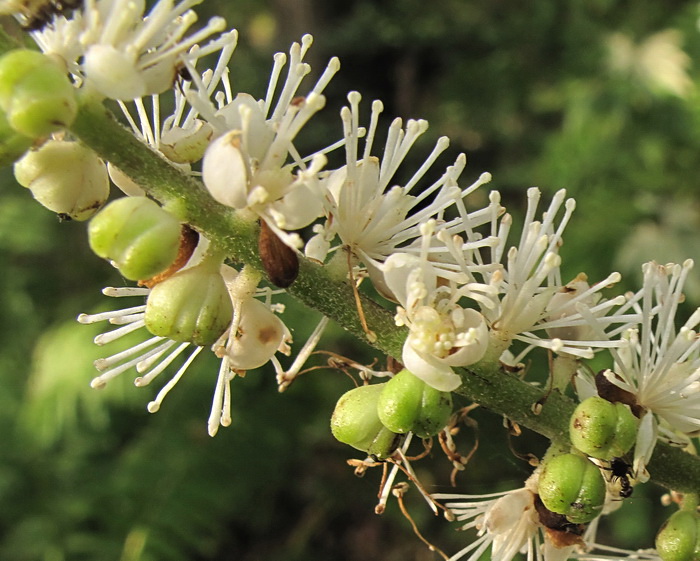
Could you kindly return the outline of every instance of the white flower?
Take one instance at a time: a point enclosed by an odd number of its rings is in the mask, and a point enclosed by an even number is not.
[[[475,363],[483,357],[488,344],[488,330],[482,315],[476,310],[462,307],[458,302],[464,295],[464,290],[458,288],[451,282],[449,286],[439,285],[437,271],[428,259],[430,243],[435,227],[435,221],[431,220],[421,226],[424,243],[421,257],[404,253],[395,253],[389,256],[382,268],[387,286],[401,304],[397,311],[396,320],[397,325],[407,325],[410,331],[403,347],[402,361],[410,371],[431,386],[442,391],[452,391],[461,384],[461,378],[453,371],[452,366],[465,366]],[[470,291],[489,290],[487,286],[469,285]]]
[[[173,96],[172,113],[163,119],[161,113],[162,99],[160,95],[150,96],[151,107],[150,115],[142,97],[133,100],[135,118],[126,102],[118,101],[123,113],[136,136],[173,163],[179,164],[195,162],[201,159],[208,144],[214,135],[213,128],[199,117],[199,112],[188,104],[187,95],[192,87],[192,80],[183,80],[170,89]],[[193,46],[183,59],[183,68],[190,78],[196,73],[200,82],[206,84],[207,92],[212,93],[228,73],[227,66],[237,45],[238,35],[237,30],[231,30],[202,48],[197,45]],[[219,52],[217,63],[213,69],[207,68],[201,72],[197,70],[197,64],[203,57]]]
[[[74,75],[78,84],[84,83],[106,97],[122,100],[129,100],[167,90],[173,85],[178,66],[182,64],[184,54],[194,45],[216,32],[223,30],[225,23],[224,19],[214,16],[204,28],[185,38],[186,31],[197,21],[196,13],[189,9],[201,0],[184,0],[177,5],[171,0],[160,0],[145,15],[145,2],[141,0],[86,0],[84,7],[69,18],[58,16],[43,30],[33,34],[42,51],[63,60],[67,69]]]
[[[531,484],[529,479],[525,487],[509,491],[484,495],[432,494],[434,499],[452,501],[445,504],[458,522],[466,522],[459,528],[465,530],[473,528],[477,530],[477,539],[451,557],[449,561],[456,561],[467,556],[467,561],[476,561],[491,547],[490,557],[491,561],[510,561],[519,553],[526,555],[527,561],[565,561],[575,546],[555,547],[545,533],[544,544],[540,532],[542,526],[535,505],[536,493],[531,489],[536,488],[536,483]]]
[[[231,326],[211,349],[222,359],[215,390],[211,413],[208,422],[208,431],[211,436],[215,435],[219,426],[228,426],[231,422],[231,399],[230,382],[237,375],[243,375],[245,370],[256,368],[272,360],[278,375],[282,373],[280,364],[272,356],[278,351],[288,354],[291,335],[286,327],[272,311],[284,311],[282,306],[270,304],[271,291],[267,289],[257,289],[256,281],[223,265],[222,271],[234,304],[235,316]],[[145,340],[123,351],[96,361],[94,366],[102,373],[90,383],[95,388],[104,387],[110,380],[134,367],[139,375],[133,382],[140,387],[148,385],[189,348],[189,354],[175,374],[160,390],[154,400],[148,404],[148,411],[153,413],[159,410],[164,399],[180,380],[195,359],[205,347],[195,346],[187,342],[177,342],[163,337],[150,335]],[[135,331],[142,330],[146,332],[144,317],[146,303],[140,305],[98,314],[82,314],[77,318],[80,323],[93,323],[105,321],[120,327],[97,336],[94,341],[98,345],[105,345]],[[103,294],[113,297],[147,297],[150,290],[146,288],[104,288]],[[265,304],[253,297],[265,297]]]
[[[559,248],[562,244],[562,235],[575,207],[574,199],[565,200],[565,190],[557,192],[541,220],[535,220],[541,194],[537,188],[529,188],[528,193],[528,206],[520,239],[517,245],[505,251],[512,220],[510,215],[505,214],[498,225],[492,222],[492,236],[498,238],[498,243],[492,245],[490,258],[484,260],[494,265],[503,262],[503,267],[483,271],[482,278],[496,290],[488,302],[478,301],[490,327],[492,351],[498,358],[515,340],[526,343],[526,348],[514,361],[519,361],[532,347],[542,347],[577,357],[592,358],[595,349],[612,346],[609,339],[593,340],[585,318],[580,313],[579,306],[584,306],[596,317],[604,316],[607,324],[631,322],[630,316],[621,313],[611,314],[611,309],[625,303],[624,297],[607,300],[600,300],[599,291],[619,281],[620,276],[617,272],[592,287],[588,286],[585,275],[581,275],[565,286],[561,279]],[[556,220],[563,204],[565,213]],[[499,200],[500,194],[493,192],[492,199]]]
[[[370,123],[362,153],[359,152],[359,138],[365,134],[365,129],[359,127],[359,104],[362,96],[357,92],[352,92],[347,96],[351,106],[342,108],[341,115],[344,126],[346,165],[328,174],[321,183],[324,199],[326,222],[314,230],[318,233],[306,246],[306,255],[322,263],[326,256],[342,247],[347,249],[354,258],[365,265],[376,284],[379,280],[376,269],[392,254],[398,250],[418,253],[421,247],[410,247],[420,236],[420,224],[431,218],[444,222],[443,213],[452,206],[460,216],[443,225],[450,231],[459,227],[460,221],[467,214],[462,199],[490,179],[490,174],[484,174],[471,186],[463,191],[456,183],[466,163],[465,155],[460,154],[454,164],[433,184],[423,187],[420,182],[449,144],[447,137],[440,138],[426,160],[403,186],[391,186],[391,182],[414,143],[429,128],[425,120],[409,120],[404,129],[400,118],[395,119],[389,129],[382,159],[372,155],[373,144],[379,117],[383,107],[380,101],[373,101]],[[470,217],[473,226],[490,221],[490,213],[478,213]],[[331,246],[336,235],[340,240],[340,245]]]
[[[200,174],[191,170],[191,164],[200,160],[214,135],[213,127],[201,118],[198,111],[189,105],[187,97],[192,85],[191,80],[183,80],[170,90],[173,96],[173,112],[163,119],[161,115],[161,106],[170,104],[162,104],[162,95],[153,95],[148,98],[136,98],[130,103],[117,101],[135,136],[166,158],[183,172],[193,176]],[[196,45],[189,51],[184,59],[185,68],[189,76],[196,74],[201,82],[206,85],[207,92],[213,93],[228,72],[228,64],[237,44],[238,34],[236,29],[224,34],[203,48]],[[112,164],[108,164],[110,178],[126,195],[135,196],[144,194],[143,189]],[[201,74],[196,68],[200,59],[219,51],[218,61],[213,69],[206,68]],[[145,105],[150,99],[150,111]]]
[[[290,49],[288,73],[274,107],[271,102],[276,93],[278,80],[288,58],[282,53],[276,54],[266,98],[258,101],[249,94],[240,93],[234,98],[227,77],[223,77],[224,92],[216,94],[216,107],[209,98],[211,93],[197,75],[192,78],[200,93],[188,92],[188,100],[220,137],[210,145],[204,157],[202,171],[204,184],[216,200],[256,218],[261,217],[283,241],[292,247],[299,245],[299,240],[283,231],[301,228],[309,224],[322,213],[321,199],[318,193],[317,175],[325,163],[325,156],[321,152],[306,159],[300,158],[293,144],[294,139],[312,116],[324,106],[325,102],[322,92],[339,67],[338,58],[332,58],[319,80],[305,97],[298,96],[297,91],[304,76],[310,72],[310,67],[303,59],[312,42],[311,35],[304,35],[301,44],[295,42]]]
[[[613,369],[605,372],[606,378],[613,384],[633,395],[637,405],[644,410],[635,448],[633,469],[635,478],[644,481],[649,477],[645,467],[650,458],[659,435],[670,441],[683,440],[683,436],[690,436],[700,429],[700,343],[696,328],[700,321],[700,309],[696,310],[677,332],[675,325],[678,306],[684,299],[682,289],[688,274],[694,265],[691,259],[681,265],[671,264],[662,266],[652,262],[643,265],[644,279],[643,288],[631,298],[641,316],[639,327],[627,329],[623,335],[620,349],[610,349],[615,362]],[[603,336],[602,329],[598,326],[599,336]]]

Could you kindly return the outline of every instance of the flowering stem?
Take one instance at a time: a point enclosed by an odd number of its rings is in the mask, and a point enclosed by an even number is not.
[[[204,234],[233,259],[263,271],[257,251],[258,226],[254,222],[242,220],[230,209],[214,201],[198,181],[185,175],[149,149],[120,124],[102,104],[88,95],[80,96],[80,111],[70,131],[103,158],[110,162],[138,183],[150,195],[157,199],[173,214]],[[494,411],[559,443],[568,443],[568,421],[575,407],[572,400],[555,391],[548,396],[540,413],[534,414],[531,406],[542,398],[543,390],[531,385],[500,369],[498,361],[482,366],[475,365],[461,372],[463,383],[458,392]],[[321,266],[301,258],[299,276],[288,291],[305,304],[321,312],[364,341],[367,336],[360,325],[352,289],[349,284],[332,276]],[[669,488],[681,491],[697,491],[700,487],[700,459],[659,442],[648,467],[655,481]],[[362,297],[362,304],[368,327],[378,336],[373,346],[389,355],[400,358],[406,330],[396,327],[392,312],[367,297]]]

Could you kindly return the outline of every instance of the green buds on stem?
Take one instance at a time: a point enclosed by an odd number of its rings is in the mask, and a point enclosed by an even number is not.
[[[452,398],[450,392],[442,392],[433,388],[404,368],[385,384],[378,401],[378,415],[383,425],[395,433],[402,433],[413,432],[421,438],[427,438],[436,434],[446,425],[452,412]]]
[[[77,106],[75,90],[68,77],[66,72],[57,61],[37,51],[26,49],[16,49],[0,57],[0,108],[5,112],[8,123],[16,131],[32,139],[47,136],[70,125],[77,115]]]
[[[331,430],[336,439],[357,449],[380,458],[385,458],[391,455],[401,443],[403,437],[391,431],[383,425],[377,413],[377,405],[381,394],[386,384],[376,384],[357,387],[345,393],[338,401],[331,418]]]
[[[163,209],[155,202],[145,197],[125,197],[112,202],[93,218],[88,229],[90,247],[98,256],[111,260],[124,276],[131,280],[148,279],[164,271],[176,259],[180,243],[180,225],[177,219]]]
[[[656,537],[656,550],[663,561],[700,561],[700,517],[694,512],[686,510],[679,510],[672,515],[662,526]]]
[[[233,306],[229,292],[219,270],[208,263],[202,264],[182,270],[157,285],[151,290],[146,303],[145,320],[146,328],[154,335],[166,337],[175,341],[189,342],[201,346],[213,345],[228,328],[233,318]]]
[[[598,467],[585,457],[577,454],[562,454],[549,458],[545,463],[539,478],[538,492],[542,501],[546,508],[553,512],[564,515],[570,523],[579,524],[588,523],[600,514],[604,503],[606,490],[605,481]]]
[[[98,211],[106,201],[109,195],[109,180],[105,164],[93,151],[77,142],[50,140],[36,150],[29,151],[25,156],[15,163],[14,172],[16,180],[23,186],[29,189],[36,200],[45,207],[66,218],[81,221],[88,219]]]
[[[587,455],[596,458],[609,460],[615,457],[620,457],[627,453],[635,443],[639,421],[627,405],[620,403],[614,403],[597,396],[592,396],[579,404],[571,418],[570,425],[570,439],[576,448]]]

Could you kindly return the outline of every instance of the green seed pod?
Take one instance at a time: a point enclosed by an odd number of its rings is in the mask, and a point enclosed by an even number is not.
[[[50,140],[36,150],[29,151],[24,157],[15,163],[14,172],[16,180],[23,186],[29,189],[36,200],[45,207],[65,217],[80,221],[86,220],[96,213],[106,201],[109,195],[109,181],[105,164],[93,151],[77,142]]]
[[[689,511],[682,510],[674,513],[661,527],[656,537],[656,548],[663,561],[700,561],[700,520],[696,514]]]
[[[627,405],[620,403],[614,403],[597,396],[593,396],[580,403],[571,418],[570,425],[570,439],[575,447],[589,456],[601,459],[609,460],[615,457],[620,457],[627,453],[635,443],[639,421],[633,414]]]
[[[345,393],[338,401],[331,418],[331,430],[336,439],[357,449],[380,458],[384,458],[390,456],[402,442],[402,436],[391,431],[382,424],[377,413],[377,403],[385,384],[374,384],[355,388]]]
[[[378,401],[378,414],[381,421],[390,431],[397,433],[406,433],[411,431],[421,438],[426,438],[437,434],[447,423],[452,411],[452,398],[450,392],[442,392],[433,388],[404,368],[385,384]]]
[[[3,111],[0,111],[0,168],[12,164],[22,157],[26,151],[30,148],[33,143],[32,139],[17,132],[10,126]]]
[[[575,454],[562,454],[548,459],[539,478],[538,491],[543,504],[552,512],[565,515],[570,522],[576,524],[581,524],[589,522],[599,515],[604,504],[606,488],[604,479],[598,467],[585,457]]]
[[[46,136],[71,124],[77,115],[77,105],[75,90],[63,68],[53,59],[39,52],[26,49],[16,49],[0,57],[0,107],[5,111],[8,122],[13,129],[27,137],[34,138]]]
[[[131,280],[148,279],[164,271],[177,257],[181,230],[179,221],[153,201],[144,197],[127,197],[113,201],[108,205],[91,220],[88,230],[90,247],[98,256],[111,260],[125,277]]]
[[[233,305],[226,285],[218,269],[213,269],[207,264],[182,270],[155,286],[148,296],[145,314],[145,326],[152,334],[169,338],[176,341],[189,342],[202,346],[214,344],[228,328],[233,317]]]

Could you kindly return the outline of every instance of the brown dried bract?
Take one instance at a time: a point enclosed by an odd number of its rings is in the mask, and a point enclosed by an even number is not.
[[[613,403],[622,403],[629,406],[633,414],[639,418],[643,415],[644,410],[637,402],[636,397],[633,393],[626,391],[609,381],[604,374],[605,370],[601,370],[595,377],[595,381],[597,392],[600,397]]]
[[[585,525],[581,524],[575,524],[568,521],[564,515],[553,512],[547,509],[540,499],[539,495],[536,494],[534,504],[540,522],[544,527],[548,539],[557,549],[579,544],[584,545],[582,537],[585,530]]]
[[[270,228],[265,221],[261,221],[258,242],[258,248],[263,267],[271,283],[280,288],[287,288],[293,283],[297,276],[299,271],[299,261],[296,252],[291,248],[282,242],[279,238]]]
[[[198,232],[194,230],[186,224],[181,225],[180,242],[178,254],[174,262],[164,271],[155,276],[148,279],[138,281],[138,285],[151,288],[170,277],[182,268],[188,262],[194,251],[197,245],[199,238]]]

